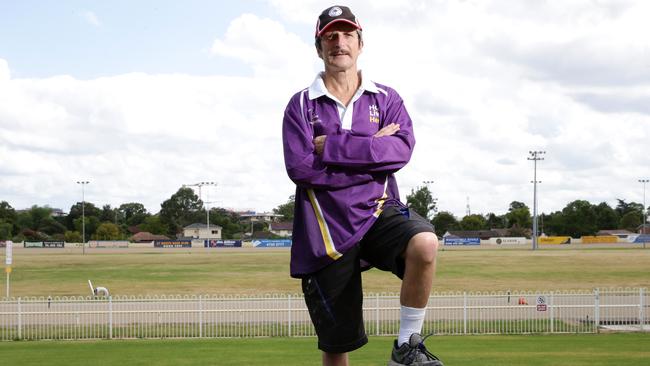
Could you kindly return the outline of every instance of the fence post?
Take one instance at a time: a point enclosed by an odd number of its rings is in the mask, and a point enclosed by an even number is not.
[[[199,295],[199,337],[202,338],[203,336],[203,308],[202,295]]]
[[[548,307],[549,305],[550,326],[550,333],[554,333],[554,299],[553,292],[551,292],[549,298],[549,302]]]
[[[376,297],[375,299],[376,305],[376,309],[375,313],[376,317],[376,330],[375,334],[378,336],[380,333],[379,328],[380,324],[379,317],[379,293],[376,293]]]
[[[291,337],[292,335],[292,319],[291,315],[292,311],[291,310],[292,306],[291,301],[291,294],[289,294],[288,297],[288,307],[287,305],[288,311],[288,337]]]
[[[640,288],[639,291],[639,298],[640,296],[639,303],[639,319],[640,331],[644,331],[645,316],[644,312],[645,306],[645,293],[644,288]]]
[[[463,334],[466,334],[467,332],[467,299],[467,293],[465,292],[463,292]]]
[[[599,333],[600,317],[600,297],[599,290],[597,287],[594,291],[594,307],[595,305],[594,312],[594,321],[595,331]]]
[[[21,340],[22,340],[22,312],[21,299],[19,296],[17,304],[18,308],[18,339]]]
[[[109,339],[112,339],[113,327],[113,313],[112,300],[112,296],[110,296],[108,297],[109,313]]]

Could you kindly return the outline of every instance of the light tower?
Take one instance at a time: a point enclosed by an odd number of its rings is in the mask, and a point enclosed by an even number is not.
[[[91,182],[87,181],[77,181],[76,183],[81,185],[82,187],[82,254],[85,255],[85,202],[85,185],[89,184]]]
[[[537,183],[542,183],[537,180],[536,170],[537,166],[537,161],[545,159],[540,155],[543,155],[547,152],[543,151],[529,151],[530,156],[526,159],[534,161],[534,180],[530,182],[534,184],[534,190],[533,213],[533,222],[532,245],[532,249],[534,250],[538,249],[537,237],[538,233],[537,222]]]

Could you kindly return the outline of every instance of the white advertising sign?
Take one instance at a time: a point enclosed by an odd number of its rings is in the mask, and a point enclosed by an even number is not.
[[[5,258],[6,256],[6,265],[8,265],[8,266],[12,264],[12,250],[13,242],[11,241],[6,241]]]

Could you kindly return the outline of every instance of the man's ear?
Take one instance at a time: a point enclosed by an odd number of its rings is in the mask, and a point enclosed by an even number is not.
[[[323,59],[322,51],[322,47],[320,50],[317,46],[316,48],[316,51],[319,58]]]

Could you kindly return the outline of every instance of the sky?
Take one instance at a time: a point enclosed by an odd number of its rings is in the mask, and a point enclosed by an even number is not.
[[[218,186],[203,188],[202,198],[211,205],[241,210],[269,211],[286,201],[296,188],[286,175],[282,153],[281,129],[283,112],[291,95],[308,86],[323,66],[313,47],[313,33],[318,14],[333,3],[320,1],[257,0],[253,1],[0,1],[0,197],[18,210],[35,205],[68,209],[83,196],[80,181],[90,181],[84,189],[85,200],[99,206],[139,201],[152,213],[183,185],[212,181]],[[533,206],[533,164],[528,151],[546,151],[537,167],[539,212],[553,212],[578,199],[615,206],[618,198],[643,203],[644,185],[637,181],[650,175],[650,1],[623,0],[524,1],[520,0],[356,1],[345,2],[359,18],[364,30],[364,47],[359,63],[365,77],[398,90],[412,119],[417,143],[410,163],[396,174],[402,197],[427,182],[440,209],[462,217],[469,206],[471,213],[505,213],[513,200]]]

